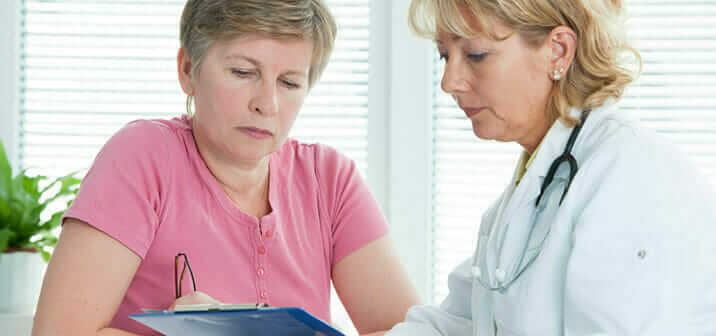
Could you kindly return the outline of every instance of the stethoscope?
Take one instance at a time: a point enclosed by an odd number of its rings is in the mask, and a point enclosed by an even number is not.
[[[538,206],[542,197],[544,192],[551,183],[560,165],[566,162],[569,164],[569,177],[565,188],[560,199],[559,206],[562,203],[578,170],[578,165],[576,160],[572,154],[572,149],[590,111],[583,111],[581,118],[581,122],[574,127],[571,133],[563,153],[553,161],[549,169],[541,187],[540,193],[536,201],[535,206]]]
[[[509,275],[503,270],[499,268],[496,269],[494,275],[495,281],[486,278],[478,264],[480,261],[479,257],[485,248],[486,241],[482,240],[488,237],[479,236],[477,246],[472,263],[472,272],[475,279],[479,282],[487,289],[495,291],[504,291],[533,263],[539,253],[534,253],[530,256],[526,257],[528,247],[533,235],[536,217],[532,223],[529,234],[522,251],[520,259],[519,266]],[[569,175],[558,205],[560,207],[566,195],[574,178],[578,171],[578,162],[572,154],[572,150],[580,132],[589,114],[589,110],[585,110],[582,114],[580,123],[575,126],[571,132],[563,153],[554,160],[550,166],[540,188],[540,192],[535,203],[535,208],[540,209],[540,202],[545,192],[552,182],[561,165],[567,163],[569,166]],[[545,235],[539,245],[539,251],[542,247],[542,244],[546,238]]]

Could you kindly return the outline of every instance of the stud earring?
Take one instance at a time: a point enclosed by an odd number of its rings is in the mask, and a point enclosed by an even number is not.
[[[557,81],[561,79],[561,74],[564,70],[564,69],[560,67],[558,71],[556,68],[553,72],[553,78],[556,82]]]

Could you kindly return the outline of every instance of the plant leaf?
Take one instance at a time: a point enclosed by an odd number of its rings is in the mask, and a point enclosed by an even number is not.
[[[39,182],[47,178],[48,177],[39,175],[34,177],[29,177],[23,174],[22,183],[23,190],[29,195],[35,199],[39,199],[41,195],[41,191],[39,189]]]
[[[49,220],[41,225],[40,228],[42,230],[46,230],[48,231],[53,229],[57,227],[61,224],[61,219],[65,212],[65,210],[61,210],[53,214]]]
[[[60,190],[54,195],[45,201],[44,203],[47,204],[62,196],[69,195],[76,195],[78,188],[74,188],[81,183],[81,179],[79,179],[73,176],[76,173],[71,173],[71,174],[58,178],[51,183],[54,184],[60,181],[61,185]]]
[[[77,172],[56,179],[40,190],[40,182],[48,178],[44,176],[37,176],[31,177],[26,175],[26,171],[22,171],[13,178],[10,170],[10,166],[0,141],[0,252],[9,247],[36,247],[42,252],[45,259],[49,259],[50,252],[57,242],[57,238],[52,234],[52,230],[60,225],[62,216],[74,197],[69,197],[66,203],[62,200],[63,209],[52,214],[49,220],[41,223],[41,215],[49,206],[52,202],[63,196],[76,196],[81,179],[74,177]],[[49,195],[50,189],[60,183],[59,191]]]
[[[9,202],[5,199],[1,197],[0,198],[0,228],[4,228],[9,227],[9,223],[11,212],[11,210]]]
[[[5,220],[5,226],[13,231],[17,231],[19,229],[22,213],[22,207],[21,203],[11,198],[7,204],[8,206],[8,215]]]
[[[54,246],[58,242],[58,238],[54,236],[51,232],[45,231],[36,236],[40,238],[26,244],[26,247],[34,247],[39,249],[50,246]]]
[[[3,228],[5,229],[0,229],[0,253],[6,249],[8,247],[8,243],[14,234],[9,228]]]
[[[44,211],[48,204],[47,203],[43,203],[41,204],[35,204],[30,213],[30,218],[39,218],[42,212]]]
[[[23,171],[13,179],[13,194],[12,201],[14,206],[12,210],[21,216],[18,219],[15,223],[15,232],[17,235],[11,243],[12,247],[21,247],[25,245],[33,235],[35,235],[39,228],[40,220],[40,215],[35,209],[40,205],[39,202],[40,195],[36,192],[26,190],[24,185],[31,187],[36,184],[35,178],[25,176],[25,171]]]
[[[23,221],[22,219],[20,223],[24,222],[24,218],[29,217],[30,209],[28,207],[32,208],[37,203],[37,199],[30,194],[26,192],[23,186],[25,177],[25,171],[22,172],[12,179],[11,194],[10,201],[17,207],[12,211],[19,211],[22,215]]]
[[[49,261],[51,257],[51,253],[42,249],[40,250],[39,250],[43,258],[46,263],[49,263]]]
[[[39,192],[42,194],[43,194],[51,188],[60,181],[58,180],[60,179],[56,179],[53,181]]]
[[[45,246],[55,246],[58,241],[58,237],[57,237],[50,232],[45,232],[42,237],[39,241],[40,243],[41,241],[40,246],[44,245]]]
[[[51,251],[58,242],[58,238],[54,236],[51,232],[44,232],[39,240],[28,244],[27,247],[35,247],[42,255],[45,262],[49,262],[51,255]]]
[[[2,141],[0,141],[0,198],[9,199],[10,195],[11,196],[12,172],[11,166],[5,151]]]

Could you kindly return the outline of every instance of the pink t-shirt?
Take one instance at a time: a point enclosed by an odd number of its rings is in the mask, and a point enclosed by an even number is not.
[[[174,256],[180,252],[186,253],[195,276],[197,289],[224,303],[265,302],[272,306],[299,306],[330,323],[329,297],[332,266],[355,250],[387,233],[387,224],[366,184],[361,180],[354,163],[331,148],[317,144],[306,145],[290,139],[269,158],[269,196],[272,212],[258,220],[238,209],[226,195],[201,158],[194,142],[190,119],[185,118],[169,120],[141,120],[130,123],[111,138],[97,156],[65,218],[81,220],[113,237],[141,257],[142,261],[110,326],[145,335],[158,334],[129,318],[128,314],[141,313],[141,308],[165,309],[174,302]],[[191,281],[187,271],[183,284],[183,294],[192,290]],[[110,258],[106,267],[112,268]]]

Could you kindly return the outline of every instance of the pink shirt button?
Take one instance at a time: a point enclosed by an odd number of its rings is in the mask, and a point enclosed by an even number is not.
[[[257,275],[259,276],[263,276],[265,272],[264,268],[261,267],[257,269]]]
[[[264,255],[266,252],[266,248],[263,246],[262,246],[258,248],[258,252],[260,255]]]
[[[273,233],[271,230],[267,230],[265,233],[265,237],[269,238],[272,237]]]

